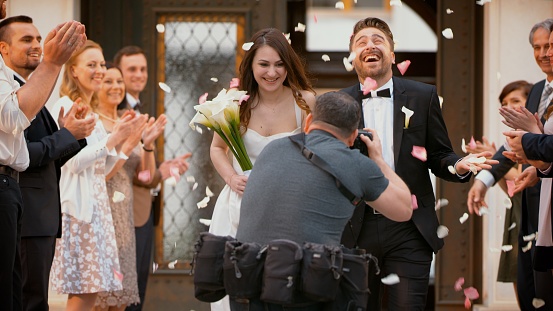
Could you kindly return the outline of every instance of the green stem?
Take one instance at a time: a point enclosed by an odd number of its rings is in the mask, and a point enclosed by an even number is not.
[[[233,129],[233,134],[238,135],[237,140],[239,144],[239,147],[244,155],[245,155],[244,159],[246,162],[245,164],[249,167],[248,170],[250,170],[253,168],[253,164],[252,164],[248,154],[241,135],[240,136],[240,132],[238,124],[232,121],[231,125]]]
[[[229,148],[235,157],[236,158],[238,159],[238,156],[236,152],[229,141],[226,136],[221,129],[214,129],[218,135],[222,138],[227,146],[229,146]]]

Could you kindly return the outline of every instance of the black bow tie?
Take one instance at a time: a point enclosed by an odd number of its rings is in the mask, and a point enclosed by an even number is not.
[[[373,97],[384,97],[391,98],[390,88],[386,88],[378,91],[376,91],[376,96]],[[360,90],[361,94],[361,98],[364,99],[369,98],[373,98],[372,93],[373,92],[370,92],[365,95],[364,95],[362,90]]]

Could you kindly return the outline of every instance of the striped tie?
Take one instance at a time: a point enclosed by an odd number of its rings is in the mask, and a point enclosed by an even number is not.
[[[538,115],[542,120],[543,122],[544,118],[544,115],[551,102],[550,94],[551,95],[553,91],[553,89],[550,84],[546,81],[540,102],[539,106],[538,107]]]

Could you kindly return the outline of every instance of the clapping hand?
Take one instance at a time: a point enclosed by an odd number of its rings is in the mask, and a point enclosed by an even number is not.
[[[89,136],[92,132],[95,126],[96,120],[92,115],[86,117],[88,112],[88,106],[81,104],[81,98],[78,98],[71,107],[66,115],[63,106],[60,109],[58,117],[58,123],[60,128],[65,128],[78,140],[82,139]]]
[[[477,140],[476,143],[476,148],[472,148],[469,143],[465,146],[467,151],[467,152],[476,154],[488,151],[489,152],[493,155],[497,150],[495,143],[490,143],[487,138],[484,135],[482,138],[482,142],[481,142]]]
[[[504,124],[514,129],[523,130],[529,132],[538,134],[543,133],[543,125],[537,113],[533,114],[527,109],[524,107],[511,108],[506,106],[499,108],[499,113],[503,116],[505,120],[501,120]]]
[[[157,121],[153,116],[149,119],[144,130],[142,134],[142,140],[144,145],[148,147],[153,146],[154,141],[163,133],[165,126],[167,122],[166,116],[163,114],[157,118]]]

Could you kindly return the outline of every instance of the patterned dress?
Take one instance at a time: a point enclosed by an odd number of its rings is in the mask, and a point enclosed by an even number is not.
[[[97,122],[92,134],[87,139],[88,145],[62,167],[60,186],[62,209],[62,237],[56,241],[55,253],[50,276],[50,283],[51,289],[63,294],[82,294],[118,290],[122,288],[120,277],[120,267],[115,238],[113,223],[105,180],[106,160],[110,157],[98,151],[104,148],[107,134],[101,123]],[[72,212],[77,209],[91,212],[90,220],[85,220],[74,217],[84,213]]]
[[[140,153],[141,148],[137,146],[133,151],[124,165],[112,178],[107,181],[107,186],[109,197],[113,199],[115,191],[123,193],[124,199],[118,203],[111,200],[111,212],[114,224],[116,240],[123,279],[123,289],[111,292],[100,292],[96,301],[96,305],[104,308],[108,306],[118,306],[136,304],[140,302],[137,281],[136,258],[136,247],[134,223],[133,208],[133,194],[132,190],[133,178],[137,169],[141,161]]]

